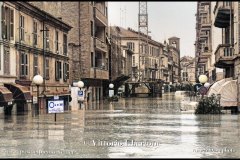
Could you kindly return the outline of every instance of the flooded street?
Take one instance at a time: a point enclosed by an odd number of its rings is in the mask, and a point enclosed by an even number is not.
[[[180,108],[180,101],[175,99],[173,95],[165,95],[161,98],[135,98],[121,99],[117,102],[111,102],[94,103],[86,105],[77,111],[67,111],[61,114],[57,114],[57,122],[54,121],[54,114],[47,114],[33,115],[31,111],[22,115],[13,114],[9,116],[0,115],[0,157],[5,158],[31,158],[92,158],[228,158],[236,158],[240,157],[240,116],[228,114],[220,115],[197,115],[190,113],[181,113]]]

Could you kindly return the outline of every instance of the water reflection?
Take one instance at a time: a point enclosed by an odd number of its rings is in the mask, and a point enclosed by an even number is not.
[[[84,103],[78,111],[69,111],[57,114],[57,122],[54,121],[54,114],[36,114],[32,111],[19,115],[13,114],[9,116],[0,115],[0,156],[8,158],[15,157],[26,158],[60,158],[129,158],[198,158],[239,157],[239,137],[240,121],[238,115],[205,115],[181,114],[180,109],[180,100],[176,99],[173,94],[164,94],[162,98],[134,98],[120,99],[118,102],[98,101],[90,103]]]

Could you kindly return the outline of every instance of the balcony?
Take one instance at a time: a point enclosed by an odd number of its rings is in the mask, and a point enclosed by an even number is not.
[[[132,66],[134,68],[138,68],[138,63],[133,63]]]
[[[107,52],[107,46],[105,42],[96,37],[95,37],[94,41],[95,39],[95,45],[96,49],[103,52]]]
[[[210,5],[211,1],[201,1],[201,3],[200,1],[201,5]]]
[[[168,76],[169,75],[168,71],[169,72],[167,67],[164,66],[164,68],[162,68],[162,71],[164,76]]]
[[[218,1],[220,2],[217,2],[215,7],[214,10],[215,19],[214,26],[220,28],[225,28],[229,26],[230,25],[229,21],[230,23],[230,13],[232,16],[233,12],[230,5],[226,5],[227,2],[222,2]],[[228,3],[232,3],[230,2],[228,2]]]
[[[96,7],[94,7],[94,17],[95,15],[97,25],[102,26],[107,26],[108,22],[107,17]]]
[[[110,71],[99,68],[91,68],[90,73],[90,77],[96,79],[109,79],[109,72]]]
[[[222,68],[223,68],[234,65],[234,57],[235,59],[234,52],[234,48],[231,48],[229,44],[219,44],[217,48],[215,54],[215,67]]]
[[[207,50],[207,51],[202,52],[199,57],[203,59],[206,58],[210,58],[211,56],[211,52]]]
[[[208,38],[208,34],[204,33],[205,32],[200,32],[199,38],[202,39],[207,39]]]
[[[211,26],[211,22],[209,21],[203,21],[205,22],[201,23],[201,31],[204,30],[210,30]]]
[[[168,65],[172,65],[171,66],[173,65],[173,61],[171,59],[169,62],[168,60]]]
[[[156,64],[152,65],[149,65],[148,68],[152,70],[158,70],[158,65]]]
[[[197,63],[200,64],[204,64],[205,65],[208,60],[208,58],[206,57],[204,57],[200,55],[199,57],[198,55],[198,58]]]

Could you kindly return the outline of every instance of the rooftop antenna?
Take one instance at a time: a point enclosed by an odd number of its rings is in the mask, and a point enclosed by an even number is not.
[[[124,15],[125,23],[124,27],[126,28],[126,18],[127,20],[126,15],[126,4],[124,7]]]
[[[120,3],[120,27],[122,24],[122,15],[121,2]]]

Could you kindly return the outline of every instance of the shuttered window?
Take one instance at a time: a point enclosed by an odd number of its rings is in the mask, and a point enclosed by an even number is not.
[[[20,40],[23,41],[24,41],[25,37],[24,39],[25,35],[24,26],[25,26],[24,23],[25,19],[24,21],[24,16],[20,15],[20,23],[19,21],[20,27],[19,25],[20,33]]]
[[[28,54],[24,52],[21,52],[20,55],[20,76],[27,76],[28,74]]]
[[[62,62],[60,61],[55,61],[55,78],[58,82],[62,77]]]

